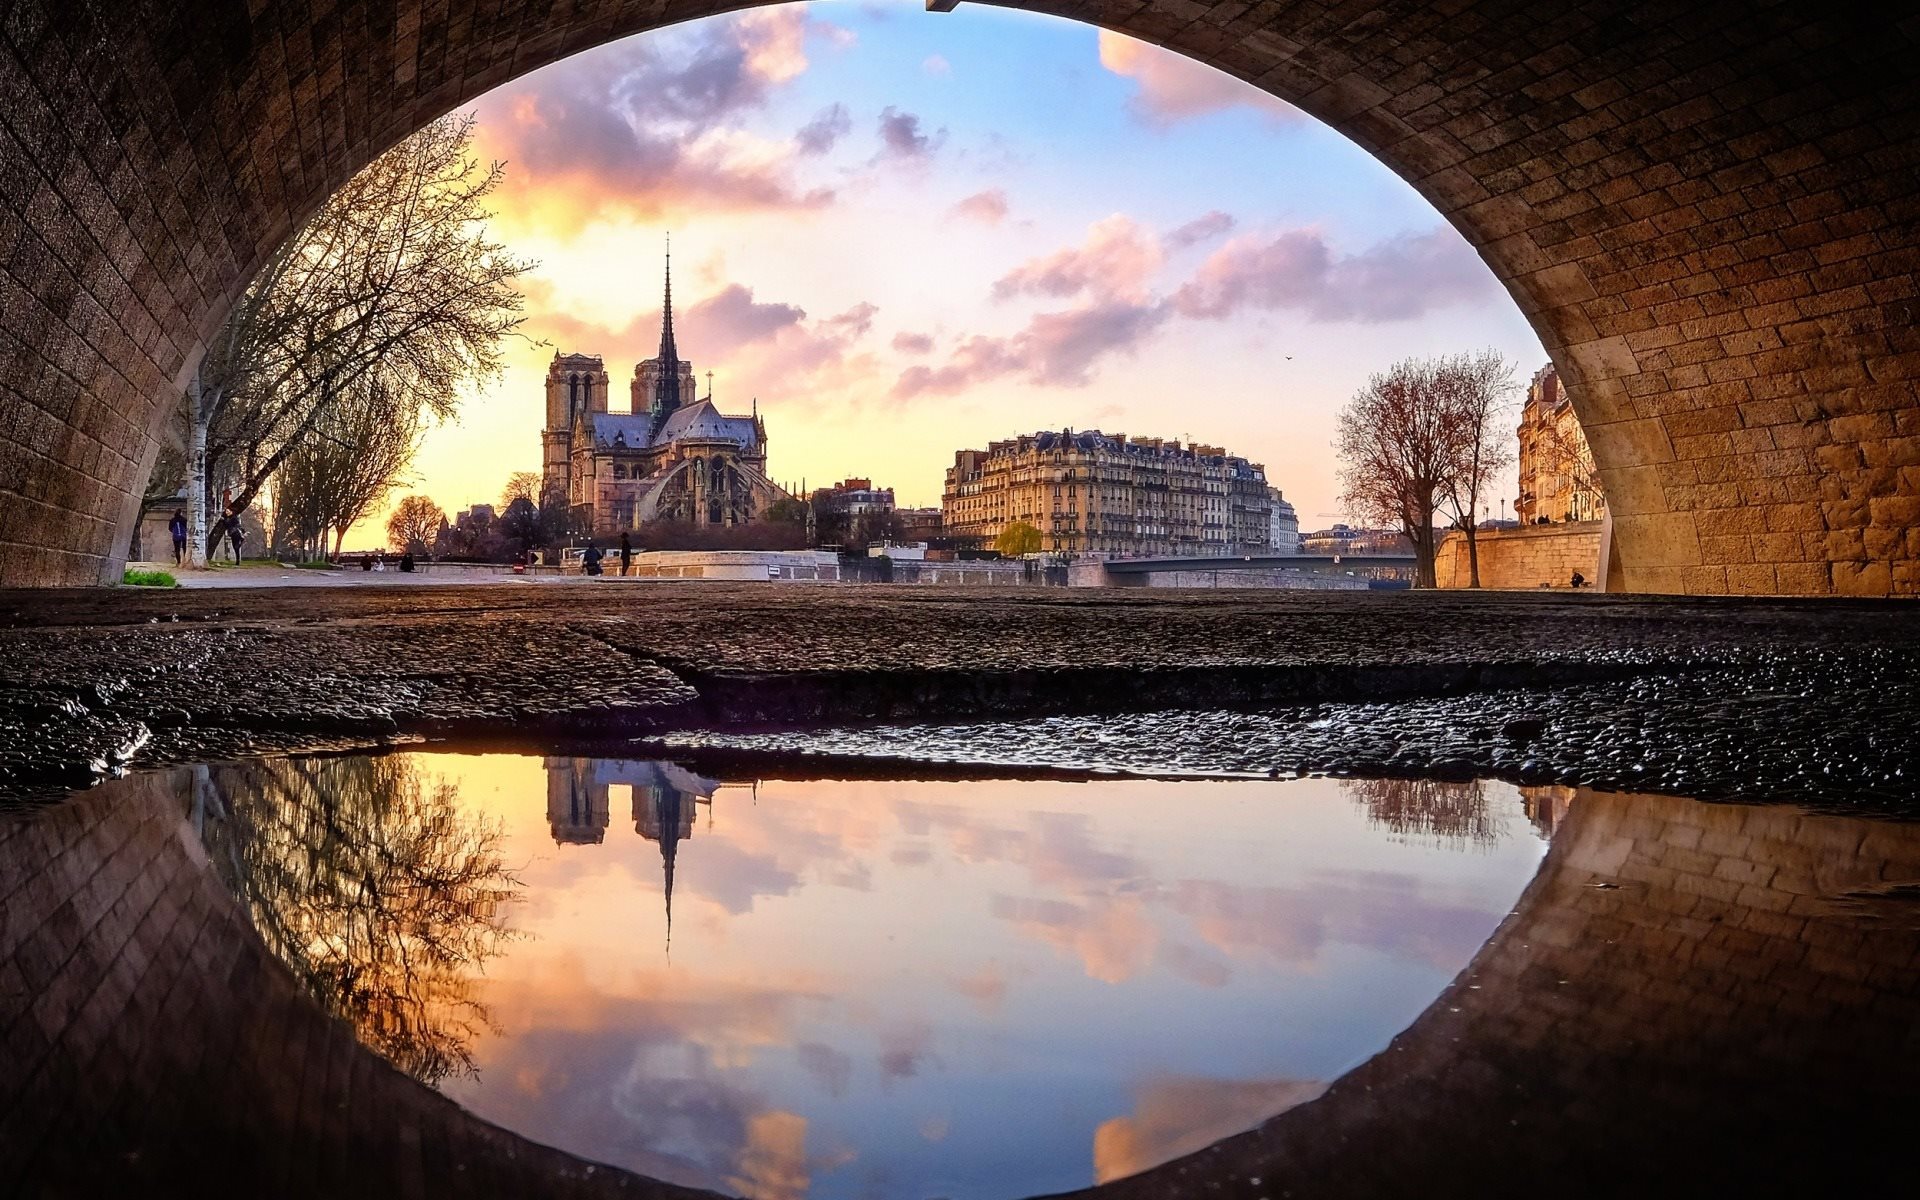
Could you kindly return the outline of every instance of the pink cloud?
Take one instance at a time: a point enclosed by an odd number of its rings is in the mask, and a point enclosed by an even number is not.
[[[1245,82],[1179,54],[1103,29],[1098,39],[1100,64],[1111,72],[1134,80],[1140,88],[1129,102],[1129,108],[1142,122],[1160,128],[1182,120],[1236,107],[1251,108],[1282,124],[1305,120],[1298,109]]]
[[[1022,331],[1007,337],[972,336],[959,343],[943,367],[913,366],[900,373],[893,389],[895,399],[907,399],[924,394],[951,394],[1016,373],[1038,384],[1078,387],[1090,384],[1095,363],[1112,353],[1130,354],[1164,323],[1170,312],[1163,304],[1143,304],[1115,300],[1095,302],[1075,309],[1037,314]]]
[[[945,129],[930,134],[922,131],[921,120],[918,115],[889,106],[880,115],[878,129],[882,147],[880,157],[916,161],[929,161],[946,139]]]
[[[1375,323],[1416,318],[1443,306],[1488,295],[1496,282],[1470,245],[1451,227],[1442,226],[1425,233],[1396,236],[1352,255],[1337,256],[1320,233],[1293,229],[1267,238],[1238,237],[1213,253],[1170,301],[1182,316],[1199,319],[1222,319],[1247,310],[1299,310],[1311,320]]]
[[[1144,296],[1151,277],[1164,259],[1161,248],[1153,233],[1123,214],[1113,214],[1092,226],[1084,243],[1024,263],[995,282],[992,295],[999,301],[1024,294],[1063,298],[1086,292],[1100,298],[1121,297],[1138,299]]]
[[[1318,231],[1296,230],[1233,239],[1209,255],[1187,281],[1169,295],[1155,294],[1151,280],[1164,264],[1166,246],[1179,248],[1230,231],[1235,221],[1227,213],[1210,212],[1160,237],[1125,215],[1116,214],[1092,225],[1084,242],[1025,262],[995,281],[991,294],[998,302],[1024,296],[1082,300],[1076,307],[1032,315],[1024,328],[1005,336],[973,335],[959,341],[943,366],[914,365],[899,373],[891,392],[896,399],[957,392],[1015,374],[1037,384],[1073,387],[1090,385],[1098,363],[1112,355],[1131,355],[1174,317],[1220,321],[1246,312],[1294,310],[1317,322],[1379,323],[1415,318],[1447,305],[1480,298],[1496,284],[1471,247],[1450,227],[1394,237],[1351,255],[1338,255]]]
[[[487,95],[478,105],[480,152],[509,164],[499,198],[503,218],[571,229],[612,210],[649,218],[676,206],[697,205],[707,211],[816,208],[833,201],[833,189],[803,183],[793,171],[798,157],[822,152],[837,135],[831,109],[785,144],[746,134],[739,120],[765,109],[773,92],[806,70],[806,36],[826,26],[797,8],[759,11],[617,44],[534,74]]]
[[[851,130],[851,119],[844,105],[836,103],[821,111],[795,134],[796,147],[800,153],[807,155],[822,155],[831,150],[838,140]]]
[[[997,225],[1006,218],[1010,211],[1008,199],[1003,189],[993,188],[970,195],[956,203],[950,211],[954,216],[977,221],[989,225]]]
[[[1218,210],[1213,210],[1180,226],[1168,234],[1165,239],[1167,247],[1172,250],[1185,249],[1232,231],[1237,226],[1237,220],[1231,214]]]
[[[905,354],[919,355],[929,353],[933,349],[934,339],[928,334],[902,332],[895,335],[890,342],[895,351]]]
[[[866,383],[877,369],[863,345],[870,335],[877,307],[863,302],[837,314],[815,319],[798,305],[757,299],[752,288],[733,283],[693,302],[676,304],[676,337],[680,351],[703,376],[709,366],[719,374],[713,383],[728,411],[743,409],[748,398],[806,400]],[[555,303],[550,286],[529,286],[529,334],[551,341],[559,349],[602,355],[613,378],[616,402],[622,399],[634,364],[657,353],[660,324],[659,309],[647,309],[619,327],[580,320]]]

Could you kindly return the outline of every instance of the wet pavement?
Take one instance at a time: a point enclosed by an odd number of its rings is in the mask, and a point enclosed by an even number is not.
[[[1894,810],[1911,807],[1920,759],[1909,733],[1920,716],[1920,607],[1898,603],[1785,602],[1526,594],[1024,591],[698,584],[669,587],[467,587],[0,594],[0,797],[44,798],[133,767],[279,751],[363,746],[413,738],[721,741],[769,750],[948,757],[1042,768],[1106,764],[1169,772],[1436,774]],[[978,724],[932,736],[917,728],[927,722]],[[1128,713],[1127,721],[1076,724],[1076,718]]]
[[[10,1195],[673,1196],[701,1194],[595,1163],[484,1121],[421,1081],[459,1072],[458,1046],[393,1040],[418,1025],[415,1007],[367,1032],[314,987],[360,983],[271,949],[317,945],[303,919],[263,927],[246,880],[267,877],[287,897],[340,895],[312,873],[352,830],[339,807],[260,806],[248,837],[221,834],[245,806],[217,807],[213,778],[307,771],[276,752],[406,745],[660,759],[717,779],[947,779],[1341,775],[1395,836],[1424,837],[1459,814],[1441,800],[1477,776],[1518,786],[1533,824],[1553,836],[1543,862],[1460,974],[1376,1054],[1300,1089],[1233,1092],[1247,1130],[1192,1153],[1181,1123],[1206,1097],[1175,1085],[1126,1114],[1100,1195],[1152,1197],[1604,1195],[1689,1189],[1706,1194],[1859,1194],[1897,1179],[1920,1104],[1920,814],[1914,729],[1920,713],[1920,609],[1906,605],[1516,595],[1024,592],[700,585],[611,589],[590,586],[0,594],[0,1191]],[[741,1119],[738,1170],[701,1176],[775,1200],[796,1196],[792,1124]],[[415,898],[491,914],[507,897],[457,878]],[[1209,929],[1276,930],[1264,908],[1237,901],[1208,911]],[[1197,836],[1195,804],[1168,804],[1153,837],[1170,848]],[[1258,857],[1279,828],[1232,834]],[[784,849],[821,844],[788,830],[760,841]],[[397,843],[377,842],[362,859],[390,866]],[[536,1095],[553,1080],[522,1069],[515,1084]],[[435,1001],[473,1016],[457,987]],[[945,898],[937,882],[915,889],[936,910]],[[489,950],[460,941],[443,962]],[[1163,1036],[1186,1036],[1175,1004]]]

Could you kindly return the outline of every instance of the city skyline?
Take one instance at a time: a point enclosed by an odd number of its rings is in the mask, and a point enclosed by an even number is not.
[[[680,346],[728,412],[758,402],[772,429],[768,473],[778,480],[872,477],[910,505],[935,505],[954,450],[1039,430],[1069,428],[1225,444],[1261,463],[1313,528],[1342,518],[1330,440],[1335,412],[1370,373],[1398,358],[1492,344],[1526,374],[1546,359],[1528,325],[1476,253],[1412,189],[1347,139],[1261,92],[1176,55],[1083,25],[1004,10],[928,14],[902,7],[811,5],[709,19],[614,43],[514,81],[477,101],[479,156],[507,162],[492,234],[541,265],[526,279],[527,338],[508,345],[506,372],[468,397],[459,422],[430,433],[410,487],[453,511],[497,499],[508,472],[538,467],[542,379],[555,352],[599,354],[620,379],[651,354],[659,326],[659,273],[665,233],[675,233]],[[382,543],[385,510],[356,526],[348,545]]]

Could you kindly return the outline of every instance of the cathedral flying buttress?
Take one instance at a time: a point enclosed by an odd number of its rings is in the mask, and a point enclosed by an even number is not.
[[[546,382],[546,423],[543,432],[543,504],[564,500],[575,515],[577,525],[605,538],[660,522],[718,528],[757,522],[769,506],[790,496],[767,476],[767,435],[756,404],[748,416],[721,414],[710,391],[699,398],[692,363],[679,357],[674,333],[669,256],[659,354],[635,365],[627,412],[612,411],[609,401],[609,378],[600,355],[555,353]]]

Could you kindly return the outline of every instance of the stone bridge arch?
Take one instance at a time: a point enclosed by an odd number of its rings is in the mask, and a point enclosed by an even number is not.
[[[1563,371],[1613,504],[1616,587],[1663,592],[1920,593],[1920,331],[1913,320],[1920,249],[1920,22],[1889,7],[1815,3],[1468,0],[1036,0],[1019,6],[1100,25],[1177,50],[1263,88],[1337,128],[1401,174],[1467,236],[1506,285]],[[0,23],[0,586],[113,581],[170,397],[258,262],[321,200],[378,152],[432,118],[526,71],[627,34],[747,5],[714,0],[12,0]]]

